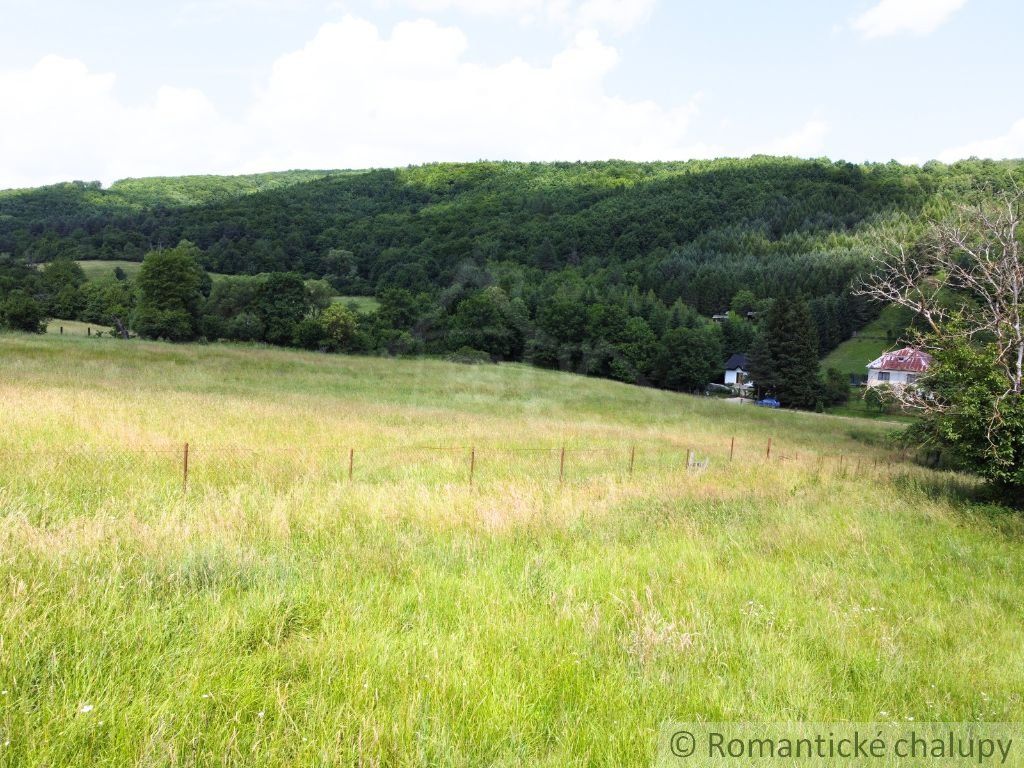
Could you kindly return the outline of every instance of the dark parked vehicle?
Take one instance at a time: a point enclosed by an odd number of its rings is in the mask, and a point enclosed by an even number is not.
[[[763,407],[774,408],[778,408],[782,405],[777,399],[771,398],[766,398],[756,402],[756,405]]]

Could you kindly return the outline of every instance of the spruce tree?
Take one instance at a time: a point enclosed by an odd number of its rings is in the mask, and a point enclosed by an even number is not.
[[[821,384],[819,378],[818,345],[817,332],[808,305],[804,300],[781,297],[775,300],[762,324],[760,333],[751,356],[752,377],[760,392],[775,396],[784,407],[812,408],[821,395]]]

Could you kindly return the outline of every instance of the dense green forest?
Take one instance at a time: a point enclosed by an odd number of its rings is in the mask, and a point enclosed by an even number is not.
[[[659,163],[494,163],[448,164],[359,172],[298,171],[242,177],[191,177],[121,181],[108,188],[81,182],[0,193],[0,293],[9,325],[35,301],[41,315],[121,322],[142,335],[179,339],[204,337],[255,340],[345,351],[456,354],[462,357],[516,360],[676,389],[697,390],[717,377],[724,357],[755,348],[758,321],[780,295],[806,302],[818,356],[831,350],[879,312],[849,290],[870,256],[866,235],[874,224],[898,212],[914,217],[982,184],[1002,184],[1019,163],[982,161],[911,166],[756,157],[748,159]],[[163,283],[166,289],[184,273],[193,295],[166,302],[140,279],[87,283],[67,265],[73,260],[118,259],[141,261],[149,253],[177,263]],[[370,316],[330,304],[328,294],[377,296],[381,309]],[[240,276],[211,284],[202,270]],[[727,321],[712,323],[710,316],[729,312]]]

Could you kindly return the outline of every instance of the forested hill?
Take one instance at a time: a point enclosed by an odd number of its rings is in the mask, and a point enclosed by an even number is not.
[[[968,161],[949,166],[933,162],[924,167],[756,157],[673,163],[493,163],[447,164],[358,172],[299,171],[244,177],[190,177],[122,181],[107,189],[80,182],[37,189],[0,192],[0,253],[31,264],[64,259],[142,259],[148,252],[190,240],[206,270],[229,274],[295,273],[305,279],[326,278],[338,294],[381,296],[385,308],[363,349],[395,348],[390,332],[404,340],[398,347],[443,352],[458,343],[504,359],[523,359],[609,375],[611,358],[602,352],[596,368],[583,359],[608,345],[624,356],[627,322],[640,319],[663,344],[666,332],[730,308],[742,317],[782,294],[798,295],[809,301],[821,353],[833,348],[877,311],[850,294],[851,281],[864,269],[868,255],[864,234],[879,219],[900,211],[912,216],[981,184],[1003,185],[1020,162]],[[504,320],[495,338],[474,330],[473,313]],[[749,332],[725,337],[723,354],[750,345]],[[213,296],[208,303],[228,322],[232,313]],[[269,340],[250,322],[247,333]]]
[[[643,164],[622,162],[571,164],[474,163],[352,173],[294,172],[243,177],[191,177],[121,181],[108,188],[78,183],[0,194],[0,251],[42,262],[58,258],[139,260],[150,250],[187,239],[201,247],[208,270],[239,275],[292,269],[317,278],[339,270],[331,250],[350,251],[355,261],[333,277],[343,292],[370,292],[389,285],[417,290],[450,286],[461,264],[507,262],[523,268],[528,275],[576,266],[583,274],[606,273],[605,279],[654,291],[669,303],[679,297],[703,313],[722,309],[741,286],[769,296],[785,285],[813,296],[840,291],[858,262],[855,230],[870,217],[893,210],[915,213],[939,191],[1005,175],[1006,163],[974,162],[918,168],[889,164],[863,165],[760,157],[752,159]]]

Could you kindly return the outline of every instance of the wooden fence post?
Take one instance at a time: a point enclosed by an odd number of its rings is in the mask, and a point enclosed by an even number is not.
[[[351,481],[353,477],[354,453],[354,448],[350,448],[349,454],[348,471],[348,479]]]
[[[766,460],[770,460],[771,456],[772,443],[772,439],[770,436],[768,439],[766,454]]]
[[[692,468],[694,456],[694,452],[693,449],[687,449],[687,461],[686,465],[688,470]]]
[[[189,463],[189,443],[185,441],[183,449],[183,493],[187,493],[188,487]]]
[[[473,485],[475,469],[475,447],[471,447],[470,464],[469,483],[471,486]]]
[[[729,458],[731,462],[734,457],[735,441],[734,435],[731,439],[730,448],[730,453]]]
[[[559,479],[560,485],[564,480],[565,456],[566,449],[563,445],[560,452],[560,472]]]
[[[631,477],[634,471],[635,459],[635,449],[636,447],[634,443],[631,447],[629,463],[629,468],[628,472]]]

